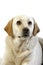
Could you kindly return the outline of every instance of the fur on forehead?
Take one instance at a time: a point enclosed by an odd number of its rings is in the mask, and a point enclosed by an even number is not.
[[[16,16],[14,17],[14,21],[23,20],[27,20],[28,18],[28,17],[24,15],[19,15],[21,16]]]

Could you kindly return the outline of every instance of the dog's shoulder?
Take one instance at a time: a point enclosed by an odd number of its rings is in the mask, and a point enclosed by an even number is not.
[[[39,43],[38,38],[37,36],[33,36],[29,42],[28,45],[30,50],[31,49],[32,49]]]
[[[6,41],[7,42],[12,41],[12,37],[10,36],[6,36],[5,42]]]
[[[6,36],[5,42],[6,48],[10,46],[10,44],[11,46],[13,42],[12,41],[12,37],[8,36]]]
[[[33,36],[31,39],[31,42],[37,43],[38,41],[38,37],[37,36]]]

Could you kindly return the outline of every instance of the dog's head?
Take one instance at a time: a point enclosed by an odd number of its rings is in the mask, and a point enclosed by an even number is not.
[[[5,29],[5,30],[8,34],[9,35],[13,37],[17,37],[21,38],[21,37],[25,38],[30,37],[33,35],[35,36],[39,31],[39,28],[36,23],[34,19],[33,18],[29,18],[25,16],[18,16],[16,17],[11,19],[8,23],[4,29]]]

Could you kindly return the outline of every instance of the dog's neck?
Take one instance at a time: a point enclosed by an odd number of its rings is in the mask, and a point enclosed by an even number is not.
[[[32,37],[32,36],[29,38],[23,39],[22,37],[22,39],[17,37],[14,39],[13,40],[14,45],[17,52],[18,50],[21,51],[22,50],[23,52],[23,49],[29,42]]]
[[[17,49],[18,48],[24,43],[26,43],[27,40],[23,40],[17,37],[14,39],[13,40],[14,45]]]
[[[20,45],[27,42],[27,40],[30,41],[28,40],[30,39],[25,39],[16,37],[13,39],[14,44],[19,47],[20,46],[22,46]]]
[[[15,50],[15,51],[19,52],[17,51],[21,52],[24,51],[28,49],[29,50],[30,48],[30,50],[35,47],[35,46],[37,42],[37,38],[33,36],[28,39],[26,39],[24,40],[17,37],[15,38],[13,38],[9,36],[6,38],[6,43],[7,45],[6,46],[10,45],[12,49],[13,47]],[[34,44],[33,45],[33,43],[34,43]]]

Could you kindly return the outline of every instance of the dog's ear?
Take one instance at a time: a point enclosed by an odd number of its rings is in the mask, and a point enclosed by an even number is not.
[[[12,18],[5,27],[4,29],[8,34],[8,35],[13,37],[13,33],[12,26],[13,18]]]
[[[40,30],[36,22],[34,22],[34,26],[33,35],[35,36]]]

